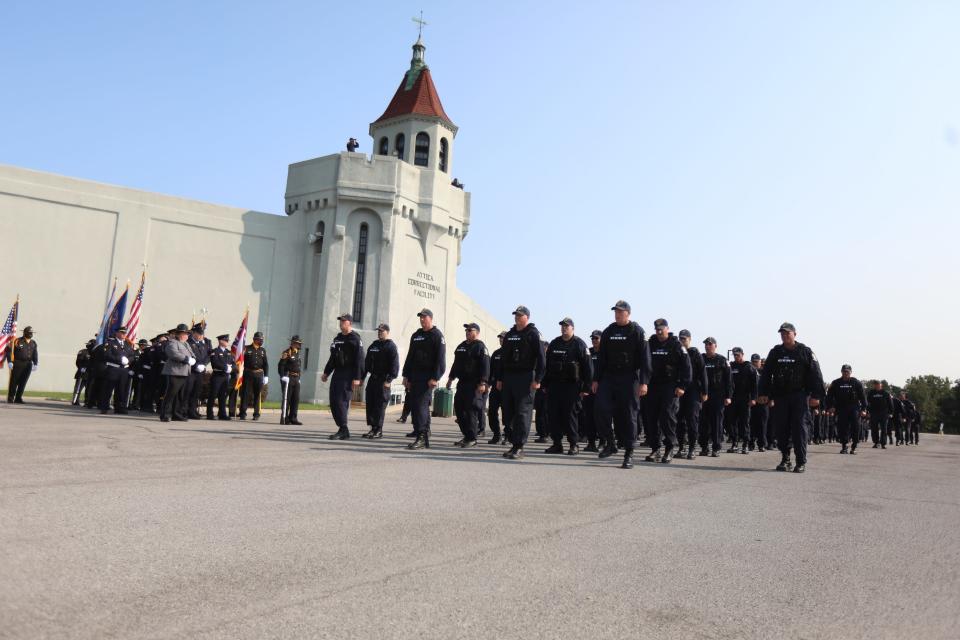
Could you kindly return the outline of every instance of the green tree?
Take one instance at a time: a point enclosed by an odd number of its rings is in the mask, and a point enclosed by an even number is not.
[[[907,394],[908,398],[914,403],[922,417],[922,431],[938,431],[940,421],[946,422],[942,414],[943,403],[946,398],[950,397],[952,392],[950,379],[933,375],[911,376],[906,382],[903,389]]]
[[[939,416],[935,426],[938,430],[940,421],[944,423],[944,431],[950,433],[960,433],[960,380],[958,380],[949,393],[944,396],[941,400],[938,409]]]

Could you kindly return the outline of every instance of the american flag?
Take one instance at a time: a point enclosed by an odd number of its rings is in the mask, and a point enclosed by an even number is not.
[[[245,340],[248,322],[249,309],[247,309],[243,318],[240,326],[231,347],[231,352],[235,359],[238,375],[235,389],[240,389],[243,377],[243,367]]]
[[[140,318],[140,314],[143,298],[145,279],[145,272],[143,272],[141,279],[141,283],[135,299],[131,308],[129,317],[126,325],[127,329],[127,340],[132,343],[136,343],[137,338]]]
[[[18,297],[8,315],[0,333],[0,364],[3,363],[6,357],[8,345],[14,340],[16,333],[19,303],[19,297]]]

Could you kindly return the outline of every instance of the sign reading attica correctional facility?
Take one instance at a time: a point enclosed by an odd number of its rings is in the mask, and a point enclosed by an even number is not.
[[[429,300],[435,300],[442,290],[435,282],[434,277],[429,273],[418,271],[415,278],[408,276],[407,283],[413,290],[415,296]]]

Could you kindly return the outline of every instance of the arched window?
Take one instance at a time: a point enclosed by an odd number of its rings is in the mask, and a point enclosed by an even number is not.
[[[447,172],[448,168],[448,142],[446,138],[441,138],[440,142],[439,161],[439,169],[443,172]]]
[[[405,160],[405,137],[403,133],[398,133],[395,139],[395,150],[397,157],[401,160]]]
[[[324,236],[325,228],[325,224],[323,221],[319,221],[316,226],[315,236],[314,247],[315,254],[322,254]]]
[[[388,138],[384,136],[380,139],[379,144],[379,149],[378,151],[379,155],[389,155],[389,142]]]
[[[359,230],[358,251],[356,272],[354,302],[353,307],[353,321],[359,326],[362,320],[366,259],[368,239],[368,224],[362,223]]]
[[[417,166],[427,167],[428,165],[430,140],[428,134],[421,132],[416,135],[416,138],[414,164]]]

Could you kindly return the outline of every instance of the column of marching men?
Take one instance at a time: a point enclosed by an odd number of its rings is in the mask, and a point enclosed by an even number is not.
[[[602,459],[622,454],[622,468],[632,469],[636,447],[649,448],[645,461],[668,464],[676,458],[718,457],[722,453],[780,450],[779,471],[805,471],[808,444],[840,443],[842,454],[856,454],[857,446],[871,437],[874,448],[918,444],[921,415],[904,393],[895,398],[876,380],[866,389],[845,363],[838,378],[826,386],[813,350],[796,340],[796,327],[786,322],[779,327],[780,342],[764,358],[755,353],[747,361],[743,348],[732,348],[733,362],[718,354],[716,338],[705,337],[701,354],[686,328],[674,336],[666,319],[656,319],[651,337],[631,318],[631,306],[621,299],[611,308],[615,320],[605,329],[590,332],[590,347],[577,334],[572,318],[561,319],[559,336],[546,343],[523,305],[513,310],[514,326],[498,335],[499,347],[490,354],[475,323],[464,324],[465,339],[456,347],[445,388],[457,387],[452,405],[462,436],[454,446],[474,448],[490,426],[489,445],[509,445],[502,457],[522,460],[534,426],[536,443],[552,442],[545,454],[595,453]],[[131,409],[159,415],[161,421],[199,419],[205,405],[207,420],[259,419],[270,367],[260,331],[244,349],[243,378],[230,350],[229,334],[219,335],[214,347],[201,325],[182,325],[132,346],[123,327],[101,345],[92,340],[78,354],[73,403],[125,415]],[[381,439],[393,381],[401,377],[406,394],[401,422],[412,421],[410,450],[430,448],[430,410],[434,392],[447,370],[445,339],[428,308],[417,313],[421,327],[412,335],[403,364],[387,324],[377,326],[378,338],[366,350],[347,313],[337,318],[340,331],[332,342],[321,380],[330,383],[330,410],[337,428],[330,440],[350,439],[348,413],[355,391],[365,383],[367,439]],[[298,425],[302,341],[293,335],[277,366],[281,387],[281,424]],[[36,368],[38,351],[31,327],[9,348],[22,351],[19,361]],[[11,385],[9,402],[19,401],[21,391]]]

